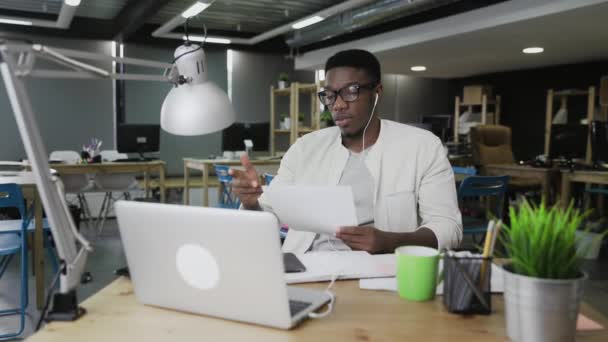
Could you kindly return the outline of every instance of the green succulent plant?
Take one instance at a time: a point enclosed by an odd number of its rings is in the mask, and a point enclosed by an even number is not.
[[[540,205],[530,204],[527,200],[517,207],[513,206],[509,207],[510,227],[505,226],[500,237],[507,253],[506,257],[510,258],[512,271],[518,274],[532,277],[550,279],[572,279],[580,276],[580,268],[582,260],[577,255],[577,244],[578,238],[576,232],[590,212],[581,213],[578,209],[574,208],[573,202],[565,209],[558,204],[548,208],[543,200]],[[602,234],[601,238],[606,234]]]

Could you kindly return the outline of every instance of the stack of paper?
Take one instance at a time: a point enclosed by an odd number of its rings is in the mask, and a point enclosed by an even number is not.
[[[296,255],[306,267],[306,272],[285,274],[287,284],[324,281],[328,281],[335,277],[337,279],[353,279],[395,276],[395,254],[373,255],[363,251],[353,251],[351,252],[313,252]]]

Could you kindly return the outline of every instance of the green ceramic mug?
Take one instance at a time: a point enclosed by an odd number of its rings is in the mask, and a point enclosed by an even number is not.
[[[395,252],[397,260],[397,285],[399,296],[405,299],[415,301],[424,301],[433,299],[436,292],[439,257],[439,250],[421,246],[404,246],[396,249]]]

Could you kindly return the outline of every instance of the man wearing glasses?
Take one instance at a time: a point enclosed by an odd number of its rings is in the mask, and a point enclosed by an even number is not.
[[[336,126],[310,133],[298,139],[285,154],[271,186],[302,184],[309,185],[347,185],[352,187],[359,227],[341,227],[335,237],[290,229],[283,246],[284,251],[299,253],[322,250],[363,250],[373,253],[392,253],[396,247],[407,245],[421,245],[440,249],[458,247],[462,237],[462,224],[457,202],[453,173],[441,141],[430,132],[403,124],[379,118],[376,108],[382,96],[383,88],[379,61],[370,53],[363,50],[346,50],[338,53],[328,59],[325,66],[326,86],[318,95],[320,100],[331,112]],[[257,174],[245,155],[242,161],[245,171],[229,170],[233,176],[232,190],[240,199],[246,210],[272,210],[264,199]]]

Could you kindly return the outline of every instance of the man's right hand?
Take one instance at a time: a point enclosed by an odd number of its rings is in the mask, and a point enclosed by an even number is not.
[[[258,200],[262,192],[262,190],[257,172],[251,163],[247,154],[241,156],[241,163],[245,170],[236,170],[232,168],[229,169],[229,174],[233,177],[232,182],[232,192],[236,194],[245,209],[254,210],[261,209]]]

